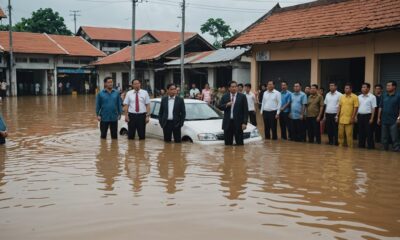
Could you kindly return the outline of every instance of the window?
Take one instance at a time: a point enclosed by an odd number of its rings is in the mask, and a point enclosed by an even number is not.
[[[28,61],[29,60],[25,57],[18,57],[14,60],[18,63],[27,63]]]
[[[75,58],[63,58],[63,63],[66,64],[79,64],[79,59]]]
[[[30,63],[49,63],[49,59],[47,58],[30,58]]]
[[[91,61],[91,59],[86,59],[88,58],[84,59],[80,59],[80,64],[84,65],[85,64],[89,64]]]

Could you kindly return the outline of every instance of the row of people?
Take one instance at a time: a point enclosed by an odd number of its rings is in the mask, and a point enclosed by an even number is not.
[[[391,81],[387,83],[385,95],[378,91],[379,95],[376,96],[370,93],[371,87],[369,83],[362,83],[361,95],[357,96],[352,91],[352,86],[349,82],[345,85],[344,94],[340,93],[337,89],[336,83],[329,83],[329,91],[324,99],[320,92],[317,84],[311,86],[309,95],[303,92],[301,84],[298,82],[293,85],[293,92],[289,92],[286,81],[281,83],[282,92],[276,91],[274,81],[269,81],[261,99],[261,112],[264,122],[265,138],[277,140],[277,121],[279,120],[282,139],[289,139],[295,141],[306,141],[307,137],[309,142],[321,143],[321,122],[325,123],[326,128],[330,145],[348,146],[353,147],[353,138],[354,124],[358,123],[358,144],[361,149],[367,147],[371,149],[375,148],[375,144],[374,131],[381,137],[384,149],[388,151],[390,143],[392,143],[394,151],[400,151],[399,133],[400,117],[400,95],[396,92],[397,85],[395,81]],[[383,88],[379,85],[375,87],[380,90]]]

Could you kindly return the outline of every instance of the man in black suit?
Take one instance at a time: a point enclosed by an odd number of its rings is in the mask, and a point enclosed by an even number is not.
[[[159,112],[159,121],[160,125],[163,129],[164,139],[165,142],[171,142],[173,133],[175,143],[181,143],[181,129],[184,124],[186,113],[185,106],[183,98],[177,96],[177,88],[175,84],[171,83],[167,85],[167,96],[162,97],[161,104]]]
[[[222,127],[224,131],[224,135],[225,145],[233,145],[233,137],[235,137],[235,141],[237,145],[243,145],[243,131],[247,128],[248,114],[248,105],[246,96],[243,94],[238,92],[238,87],[237,82],[231,81],[229,84],[229,92],[224,95],[221,99],[219,108],[224,111],[224,117]]]

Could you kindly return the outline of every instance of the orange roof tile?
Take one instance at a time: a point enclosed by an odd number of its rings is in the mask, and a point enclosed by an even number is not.
[[[4,12],[2,8],[0,8],[0,19],[4,18],[8,18],[7,17]]]
[[[25,53],[48,54],[54,54],[67,55],[67,52],[58,46],[55,42],[50,39],[48,35],[39,33],[19,32],[13,32],[13,51],[16,53]],[[0,31],[0,44],[5,51],[9,51],[9,33],[5,31]]]
[[[54,35],[49,35],[51,39],[52,39],[62,48],[68,52],[68,55],[73,56],[83,56],[98,57],[102,57],[106,56],[106,54],[96,48],[88,42],[81,37],[77,36],[76,36]]]
[[[317,1],[281,9],[278,5],[258,21],[245,30],[237,36],[225,42],[227,46],[235,46],[266,43],[326,37],[354,34],[364,32],[381,30],[391,28],[400,28],[400,0],[321,0]]]
[[[149,44],[137,45],[135,51],[135,61],[141,61],[154,59],[159,57],[163,54],[176,47],[180,45],[180,40],[174,40],[172,41],[167,41],[156,43]],[[104,58],[93,64],[96,65],[103,65],[119,63],[130,62],[131,58],[131,47],[127,47],[123,49]]]
[[[115,28],[98,27],[82,26],[81,29],[93,40],[101,40],[118,41],[122,41],[131,42],[131,29]],[[180,38],[180,32],[167,31],[153,30],[136,30],[136,40],[142,37],[146,34],[149,33],[156,38],[160,42],[168,40],[174,40]],[[197,33],[190,32],[186,35],[194,35]]]

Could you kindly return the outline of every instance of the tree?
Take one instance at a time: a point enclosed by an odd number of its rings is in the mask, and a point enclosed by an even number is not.
[[[214,37],[215,40],[213,44],[216,48],[220,48],[221,47],[223,42],[231,37],[232,37],[231,28],[229,25],[227,25],[223,19],[219,18],[213,19],[215,18],[211,18],[207,20],[207,22],[202,25],[200,31],[201,29],[202,34],[207,33]],[[237,33],[237,29],[232,33]]]
[[[41,8],[34,12],[33,11],[31,18],[22,18],[21,21],[16,24],[13,28],[15,31],[24,32],[46,33],[51,34],[68,35],[72,35],[72,33],[66,26],[64,22],[64,18],[59,15],[59,13],[54,11],[50,8],[41,9]]]

